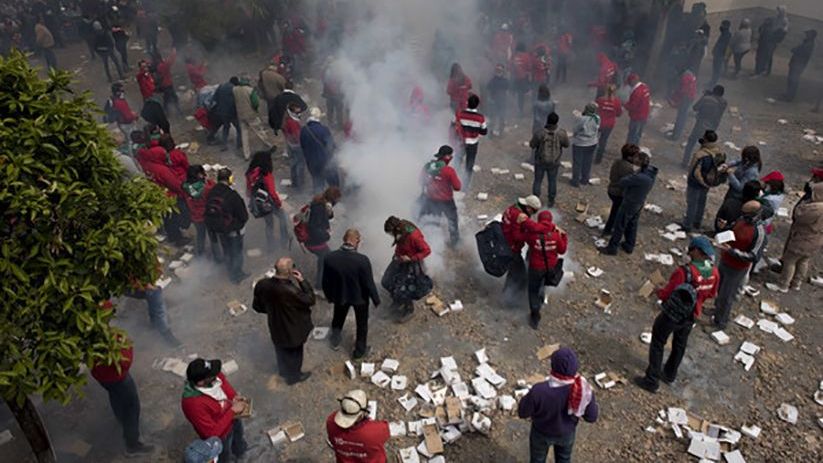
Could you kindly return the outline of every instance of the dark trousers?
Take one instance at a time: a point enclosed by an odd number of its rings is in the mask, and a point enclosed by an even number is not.
[[[161,89],[163,97],[163,101],[164,109],[167,114],[170,114],[170,107],[174,107],[176,109],[178,116],[182,115],[182,111],[179,104],[179,100],[176,92],[174,86],[169,86]],[[240,140],[239,134],[240,130],[236,120],[234,121],[238,136],[238,140]],[[226,134],[228,130],[226,127]]]
[[[213,141],[218,130],[222,129],[221,145],[227,146],[228,142],[229,133],[231,126],[234,126],[236,137],[236,148],[241,148],[242,144],[238,119],[236,117],[232,119],[218,116],[219,117],[215,117],[215,124],[212,132],[208,138]]]
[[[707,86],[707,87],[712,88],[717,84],[720,78],[723,68],[725,61],[725,54],[722,54],[718,56],[713,56],[712,65],[712,73],[711,80]]]
[[[40,48],[40,52],[48,68],[57,68],[57,62],[55,54],[51,48]]]
[[[288,152],[290,159],[290,177],[292,184],[292,188],[298,191],[302,190],[305,179],[305,172],[306,168],[305,161],[302,150],[299,146],[294,147],[288,146]]]
[[[223,449],[218,459],[222,462],[229,462],[232,455],[239,457],[243,455],[248,447],[244,437],[244,431],[242,421],[236,418],[232,423],[232,429],[223,441],[222,439]]]
[[[518,301],[522,301],[522,297],[527,287],[527,282],[526,267],[521,253],[516,253],[513,258],[506,275],[503,290],[503,295],[505,303],[511,306],[515,305]]]
[[[265,231],[267,242],[268,250],[274,250],[277,245],[274,232],[274,218],[276,217],[278,220],[280,232],[281,248],[285,248],[290,236],[289,234],[288,227],[289,220],[282,208],[275,208],[271,214],[264,216],[265,227]]]
[[[120,64],[114,56],[111,50],[105,52],[97,51],[97,55],[100,56],[108,81],[112,83],[112,78],[110,72],[109,66],[109,62],[111,61],[118,73],[119,79],[123,79],[123,73]]]
[[[575,186],[582,184],[587,185],[589,182],[593,158],[597,145],[585,146],[572,145],[572,150],[573,160],[571,184]]]
[[[678,107],[675,124],[672,133],[672,139],[677,141],[681,137],[685,129],[686,123],[688,119],[689,111],[692,106],[692,102],[689,98],[681,103]]]
[[[739,73],[741,69],[743,56],[744,57],[748,52],[747,50],[746,52],[738,53],[734,53],[733,55],[734,65],[735,67],[734,72],[734,76],[736,77]]]
[[[343,124],[343,101],[342,97],[326,97],[327,119],[329,124],[336,128],[342,128]]]
[[[627,252],[632,252],[635,246],[641,208],[629,208],[624,201],[619,208],[615,220],[614,228],[607,248],[612,251],[616,250],[622,239],[625,237],[622,247]]]
[[[122,381],[111,383],[100,383],[103,388],[108,392],[109,400],[112,410],[117,420],[123,428],[123,435],[127,448],[131,448],[136,447],[139,443],[140,433],[139,428],[140,402],[136,384],[128,372]]]
[[[285,347],[275,346],[275,350],[277,361],[279,375],[287,381],[292,381],[297,380],[301,376],[304,353],[304,345],[296,347]]]
[[[688,339],[694,323],[691,318],[681,323],[676,323],[661,311],[655,319],[652,330],[652,338],[649,349],[649,363],[645,375],[646,381],[656,389],[659,385],[665,345],[670,335],[673,335],[672,350],[661,373],[672,382],[676,377],[678,369],[686,350]]]
[[[558,83],[566,83],[567,73],[568,57],[563,54],[558,54],[557,68],[555,74],[556,77],[555,80]]]
[[[181,217],[179,212],[169,212],[163,218],[163,225],[166,236],[172,243],[176,243],[183,239],[181,228]]]
[[[554,446],[554,459],[555,463],[571,463],[571,459],[575,438],[575,434],[573,431],[569,436],[559,437],[549,437],[544,435],[532,426],[530,433],[529,440],[530,456],[529,463],[545,463],[547,459],[547,455],[550,448]]]
[[[464,146],[465,162],[464,190],[465,188],[467,190],[470,184],[473,173],[473,169],[478,151],[478,144],[469,144]]]
[[[699,230],[702,226],[702,220],[704,215],[706,202],[709,189],[688,184],[686,192],[687,208],[685,217],[682,224],[686,232],[689,232],[693,229]]]
[[[322,288],[323,269],[324,265],[325,258],[330,252],[328,245],[324,245],[324,247],[317,249],[309,249],[309,251],[317,257],[317,263],[315,277],[314,288]]]
[[[600,130],[598,143],[595,158],[595,163],[598,164],[601,162],[606,149],[607,143],[614,127],[601,127]]]
[[[641,140],[646,121],[635,120],[631,120],[629,124],[626,143],[632,144],[639,145]]]
[[[367,346],[369,304],[364,304],[359,305],[341,304],[334,304],[333,317],[331,324],[332,330],[338,332],[342,329],[350,308],[354,307],[356,325],[355,354],[361,354],[365,353]]]
[[[609,215],[604,229],[604,233],[611,233],[614,227],[615,221],[617,217],[617,213],[622,203],[623,197],[610,194],[608,195],[612,202]]]
[[[796,96],[800,82],[800,77],[804,69],[790,66],[787,78],[787,84],[786,97],[787,101],[793,101]]]
[[[445,215],[447,219],[450,237],[449,245],[455,245],[459,240],[459,230],[457,209],[454,200],[441,201],[437,201],[427,198],[424,203],[420,216],[428,215],[437,216]]]
[[[489,130],[490,134],[500,135],[502,136],[505,126],[506,112],[506,101],[504,100],[495,102],[491,105],[489,113]]]
[[[683,167],[688,166],[692,156],[695,144],[697,144],[698,140],[702,137],[707,129],[714,129],[707,126],[701,119],[697,119],[684,148],[681,164]]]
[[[226,264],[230,279],[235,282],[239,281],[243,275],[243,235],[236,231],[228,233],[218,233],[218,237],[222,246]]]
[[[557,176],[559,168],[559,164],[544,164],[536,162],[534,165],[535,169],[535,174],[532,189],[533,194],[539,197],[543,181],[544,176],[547,177],[548,183],[547,189],[548,207],[553,206],[556,197],[557,187]]]
[[[725,328],[728,322],[733,304],[738,291],[742,285],[749,270],[749,267],[741,270],[730,268],[721,261],[718,267],[720,279],[720,283],[715,304],[716,311],[714,317],[714,322],[717,327],[721,329]]]
[[[208,230],[204,223],[194,223],[196,232],[195,249],[195,255],[201,255],[205,254],[206,244],[206,239],[207,235],[211,246],[212,256],[215,262],[222,262],[222,254],[219,241],[215,232]]]
[[[115,42],[115,47],[119,55],[120,55],[122,64],[124,69],[128,70],[129,65],[128,63],[128,59],[127,42]]]
[[[543,303],[545,291],[545,277],[547,272],[528,268],[528,298],[530,311],[533,313],[539,313]]]

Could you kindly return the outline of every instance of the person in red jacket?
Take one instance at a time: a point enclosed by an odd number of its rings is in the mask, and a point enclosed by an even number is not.
[[[236,458],[242,457],[248,447],[243,435],[243,424],[236,416],[243,412],[248,405],[248,400],[238,395],[232,386],[221,372],[222,362],[216,359],[208,360],[198,358],[189,363],[186,372],[186,382],[183,390],[181,404],[182,411],[200,438],[220,437],[224,447],[218,461],[229,461],[231,454]]]
[[[143,100],[150,98],[155,92],[156,88],[156,84],[148,63],[144,60],[141,60],[138,64],[138,71],[136,78]]]
[[[631,87],[631,93],[629,99],[624,105],[628,112],[630,120],[626,143],[640,146],[640,140],[646,123],[650,113],[651,101],[650,90],[647,84],[640,81],[639,76],[635,73],[630,73],[625,82]]]
[[[522,250],[530,233],[535,232],[538,224],[530,218],[543,206],[536,195],[531,195],[524,198],[518,198],[516,203],[507,208],[504,212],[502,218],[502,232],[513,253],[513,259],[507,272],[503,292],[504,300],[508,306],[514,306],[526,291],[527,286],[526,269],[522,254]]]
[[[397,275],[413,272],[424,272],[422,264],[424,259],[431,254],[431,250],[422,233],[412,222],[398,218],[391,215],[384,223],[384,231],[394,238],[393,245],[395,249],[394,255],[381,280],[381,286],[391,293],[394,289],[395,280]],[[403,309],[398,322],[403,323],[412,318],[414,310],[414,301],[393,299],[392,308],[402,305]]]
[[[556,266],[559,256],[565,253],[567,249],[568,239],[566,232],[554,224],[552,213],[548,210],[538,213],[538,227],[528,234],[527,243],[529,247],[528,258],[529,262],[528,281],[528,295],[530,312],[529,325],[532,329],[537,329],[541,319],[540,310],[544,301],[545,281],[547,276]]]
[[[457,63],[453,63],[451,69],[446,91],[450,98],[450,102],[451,108],[455,113],[467,107],[469,93],[472,88],[472,81],[463,71],[462,67]]]
[[[455,170],[449,164],[453,158],[453,149],[447,145],[443,145],[439,149],[434,159],[426,164],[421,175],[421,181],[424,190],[423,195],[424,201],[420,213],[420,217],[427,215],[439,216],[446,215],[450,236],[449,247],[455,247],[459,241],[459,233],[457,209],[453,196],[455,191],[460,191],[462,185]]]
[[[110,105],[116,115],[116,120],[109,122],[115,122],[127,141],[130,140],[131,132],[135,130],[135,123],[139,117],[131,108],[126,98],[122,83],[119,82],[112,85],[111,89],[112,93],[110,99]],[[132,155],[132,143],[126,143],[128,155]]]
[[[158,140],[151,140],[149,148],[140,148],[137,152],[137,160],[146,176],[158,185],[166,189],[167,195],[177,199],[179,212],[172,212],[164,217],[164,228],[169,241],[178,246],[188,245],[189,240],[183,237],[181,230],[184,220],[183,212],[187,210],[185,202],[185,193],[182,187],[185,177],[178,174],[171,164],[168,152],[160,145]]]
[[[572,46],[573,38],[570,32],[567,31],[560,35],[557,40],[557,58],[556,81],[558,83],[566,83],[567,71],[568,63],[573,55]]]
[[[111,407],[117,420],[123,428],[123,434],[126,445],[125,457],[133,457],[151,454],[154,450],[154,446],[142,443],[140,439],[139,419],[141,407],[137,387],[129,371],[131,365],[133,361],[133,348],[129,339],[124,339],[128,347],[121,349],[119,362],[111,364],[101,363],[92,364],[90,372],[92,377],[107,391]],[[111,310],[111,301],[106,301],[103,305],[103,310]]]
[[[638,386],[650,392],[657,392],[660,378],[669,385],[675,380],[679,366],[683,358],[690,333],[696,319],[700,316],[704,302],[717,296],[720,279],[719,271],[712,264],[715,252],[711,242],[704,236],[692,238],[688,248],[689,264],[680,267],[673,272],[666,286],[657,291],[658,298],[665,303],[679,290],[677,288],[687,282],[687,276],[696,293],[696,300],[693,315],[684,320],[674,320],[662,310],[653,323],[652,338],[649,348],[649,363],[644,376],[634,379]],[[671,352],[664,367],[662,368],[664,348],[669,336],[673,336]]]
[[[690,109],[697,93],[697,79],[694,73],[688,67],[684,67],[681,72],[680,81],[679,85],[669,100],[671,106],[677,108],[677,115],[673,130],[669,135],[670,139],[676,141],[682,136],[688,117]]]
[[[540,43],[533,48],[532,55],[532,86],[538,86],[542,84],[548,85],[550,83],[551,67],[551,49],[548,44]]]
[[[599,68],[597,80],[588,84],[589,87],[595,87],[597,90],[597,98],[605,94],[607,86],[614,83],[617,73],[617,65],[603,52],[598,52],[596,58],[598,62]]]
[[[523,116],[525,95],[529,92],[531,86],[532,60],[531,54],[527,52],[524,43],[518,43],[514,54],[511,59],[511,70],[513,79],[513,89],[517,96],[517,100],[520,116]]]
[[[190,165],[187,156],[184,151],[178,148],[174,140],[170,134],[165,133],[160,135],[158,143],[168,154],[168,164],[178,178],[185,180],[187,175],[188,169]]]
[[[185,60],[185,64],[188,76],[195,92],[199,92],[199,90],[208,85],[205,76],[207,69],[205,62],[197,62],[193,57],[187,57]]]
[[[153,57],[153,64],[160,78],[160,82],[157,82],[157,91],[162,93],[165,112],[169,114],[169,106],[173,105],[177,111],[178,116],[182,116],[182,111],[180,107],[178,98],[174,84],[172,73],[172,67],[176,60],[176,49],[173,48],[171,52],[164,60],[158,51]]]
[[[509,29],[509,25],[507,23],[503,23],[498,31],[497,30],[492,38],[490,52],[492,61],[496,63],[505,63],[509,62],[512,56],[512,51],[515,44],[514,40],[514,36]]]
[[[190,215],[191,220],[195,227],[196,232],[195,247],[195,255],[203,255],[205,251],[206,241],[207,234],[211,244],[212,256],[215,262],[220,263],[222,262],[221,248],[216,233],[207,229],[204,216],[207,199],[209,193],[216,183],[208,177],[202,165],[196,164],[190,166],[187,171],[187,178],[182,187],[185,192],[185,199]]]
[[[329,415],[326,421],[328,440],[335,454],[335,463],[387,463],[387,458],[385,446],[391,436],[387,421],[370,419],[368,415],[368,400],[365,392],[358,389],[350,391],[344,396],[338,400],[340,404],[340,410]]]
[[[598,146],[595,158],[595,164],[599,164],[602,160],[611,133],[616,123],[616,119],[622,115],[622,104],[620,100],[616,95],[616,87],[613,83],[606,86],[605,94],[594,100],[598,107],[598,114],[601,120],[599,135]]]
[[[409,108],[411,119],[415,121],[418,125],[423,126],[431,121],[431,116],[429,108],[424,101],[424,94],[422,88],[416,85],[415,85],[412,90],[409,103]]]
[[[273,207],[272,212],[262,216],[265,222],[265,231],[269,252],[275,252],[278,244],[274,234],[274,216],[278,218],[280,230],[280,247],[285,250],[290,237],[288,229],[289,220],[282,207],[282,201],[276,190],[272,159],[273,150],[255,152],[245,173],[247,196],[251,204],[256,201],[264,201],[268,200]]]

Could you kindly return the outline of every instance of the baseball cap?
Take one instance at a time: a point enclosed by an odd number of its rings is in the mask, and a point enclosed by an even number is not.
[[[453,154],[453,149],[451,146],[447,145],[443,145],[437,150],[439,151],[435,154],[435,158],[440,159],[444,157],[449,156]]]
[[[540,199],[535,195],[530,195],[523,198],[518,198],[518,204],[525,206],[530,207],[538,211],[542,206]]]
[[[688,248],[693,250],[693,248],[697,249],[710,258],[714,258],[715,254],[715,250],[712,244],[708,238],[704,236],[698,236],[691,239]]]
[[[186,370],[186,377],[189,382],[195,383],[208,378],[217,376],[221,372],[222,362],[218,359],[207,360],[202,358],[198,358],[189,363]]]
[[[347,429],[354,425],[363,415],[366,412],[368,404],[366,393],[363,390],[357,389],[348,392],[347,394],[338,400],[340,404],[340,410],[335,415],[334,422],[343,429]]]
[[[210,462],[219,456],[223,448],[222,441],[217,437],[211,437],[205,440],[196,440],[187,446],[184,452],[184,463],[206,463]]]

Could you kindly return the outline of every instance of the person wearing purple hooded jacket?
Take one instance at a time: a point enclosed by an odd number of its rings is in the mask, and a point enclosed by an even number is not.
[[[579,365],[575,352],[566,346],[556,351],[551,358],[551,373],[548,380],[534,385],[519,403],[518,414],[520,418],[531,419],[532,423],[529,440],[530,454],[530,463],[545,463],[549,447],[554,446],[555,463],[570,463],[575,437],[575,431],[580,418],[593,424],[598,418],[598,407],[591,387],[584,377],[577,373]]]

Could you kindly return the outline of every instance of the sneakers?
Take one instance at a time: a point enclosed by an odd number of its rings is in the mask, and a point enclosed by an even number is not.
[[[533,330],[537,330],[540,322],[541,318],[540,314],[537,312],[531,312],[529,318],[529,325]]]
[[[170,331],[172,330],[168,330],[160,333],[164,340],[173,348],[177,348],[182,346],[182,342]]]
[[[310,372],[302,372],[299,377],[292,379],[286,381],[287,385],[294,385],[305,381],[310,377],[312,373]]]
[[[768,282],[764,284],[768,290],[775,292],[784,293],[788,293],[788,287],[784,287],[774,283]]]
[[[332,350],[337,351],[339,350],[342,339],[342,333],[338,330],[332,330],[329,339],[329,343]]]
[[[124,453],[127,458],[131,458],[135,457],[144,456],[153,453],[156,448],[152,445],[146,444],[139,442],[134,446],[127,446],[127,447]]]

